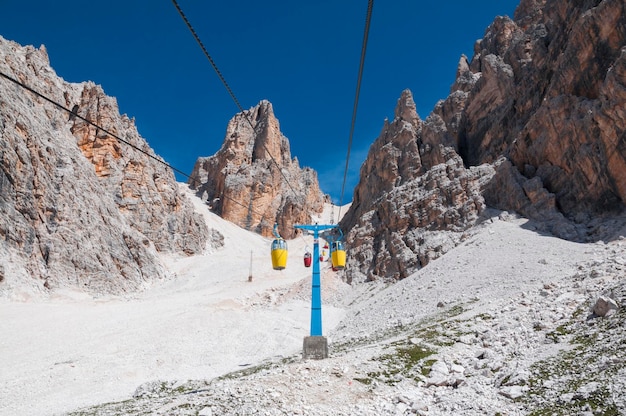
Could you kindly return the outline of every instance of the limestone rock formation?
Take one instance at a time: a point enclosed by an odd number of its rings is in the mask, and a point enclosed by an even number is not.
[[[394,121],[385,125],[362,167],[360,183],[355,190],[353,204],[341,225],[347,230],[353,270],[348,272],[348,278],[403,277],[458,242],[459,237],[443,244],[449,233],[439,233],[439,250],[431,250],[424,236],[427,231],[460,231],[472,225],[485,206],[516,212],[536,221],[539,229],[573,241],[594,238],[586,225],[593,217],[623,211],[626,197],[626,5],[622,0],[568,1],[546,0],[522,0],[513,19],[498,16],[486,31],[484,38],[476,42],[472,60],[461,57],[450,95],[438,103],[426,120],[419,120],[405,91],[400,98]],[[442,183],[442,166],[446,166],[449,183]],[[455,198],[433,198],[433,192],[437,195],[452,194]],[[429,188],[431,180],[438,184]]]
[[[76,108],[76,114],[100,126],[128,143],[123,143],[5,78],[0,78],[0,270],[0,292],[7,293],[69,286],[92,292],[120,293],[137,289],[145,282],[167,276],[158,257],[158,252],[198,253],[205,248],[209,232],[205,224],[179,189],[172,172],[162,164],[147,155],[157,157],[137,131],[133,120],[120,115],[115,99],[106,96],[100,87],[90,82],[78,84],[68,83],[59,78],[50,66],[45,48],[24,47],[0,37],[0,71],[67,108]]]
[[[485,207],[482,191],[496,171],[489,166],[466,169],[461,158],[452,148],[440,144],[434,146],[424,140],[425,123],[419,120],[411,92],[407,90],[402,93],[395,111],[395,118],[391,123],[386,122],[382,132],[371,147],[367,158],[361,168],[361,179],[355,190],[353,203],[340,224],[343,229],[349,230],[347,237],[349,248],[347,274],[349,282],[381,278],[390,279],[402,279],[455,246],[464,236],[464,231],[473,226]],[[429,130],[435,128],[433,124],[428,125]]]
[[[491,162],[504,155],[526,179],[540,181],[545,189],[554,196],[555,204],[566,217],[578,218],[579,222],[590,216],[621,209],[626,198],[626,7],[622,0],[586,1],[543,1],[523,0],[517,10],[513,21],[505,17],[497,18],[487,30],[484,38],[476,43],[474,56],[470,64],[459,69],[460,75],[452,89],[467,94],[466,101],[455,109],[462,120],[458,140],[460,153],[468,165]]]
[[[277,222],[281,236],[292,239],[296,234],[293,225],[299,223],[310,223],[311,213],[320,213],[327,198],[320,190],[316,172],[309,168],[300,168],[297,158],[292,159],[288,139],[281,133],[278,121],[274,114],[271,103],[264,100],[254,107],[233,117],[228,124],[225,138],[221,149],[213,156],[199,158],[194,167],[189,183],[217,214],[243,228],[268,236],[272,235],[273,226]]]

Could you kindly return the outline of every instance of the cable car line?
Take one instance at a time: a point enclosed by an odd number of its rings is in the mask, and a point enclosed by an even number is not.
[[[244,112],[243,108],[234,94],[232,90],[204,45],[189,21],[178,4],[176,0],[172,0],[175,7],[197,42],[218,76],[220,80],[223,84],[238,108],[240,112]]]
[[[78,106],[74,105],[72,110],[33,89],[27,85],[0,71],[1,76],[23,88],[69,114],[69,120],[80,119],[99,130],[145,155],[189,179],[193,179],[190,175],[177,168],[158,157],[136,146],[99,125],[78,114]],[[369,0],[359,69],[355,99],[344,174],[340,199],[339,213],[337,217],[340,217],[349,163],[350,152],[352,144],[359,95],[370,24],[373,5],[373,0]],[[253,130],[256,134],[256,129],[245,111],[238,100],[191,24],[182,11],[176,0],[172,0],[174,5],[223,84],[238,108]],[[290,182],[265,144],[263,142],[263,147],[281,174],[283,178],[297,199],[298,195],[295,191]],[[232,198],[222,194],[221,196],[263,217],[263,215],[253,210],[249,207]]]
[[[173,3],[181,17],[212,66],[224,86],[230,95],[239,110],[244,116],[256,135],[256,129],[252,123],[249,116],[245,111],[224,77],[194,29],[179,5],[176,0],[172,0]],[[298,199],[298,195],[282,170],[280,166],[264,143],[261,143],[264,149],[270,157],[274,164],[293,193],[297,200]]]
[[[340,197],[338,218],[341,218],[341,211],[348,171],[350,155],[353,140],[353,136],[355,127],[358,104],[363,71],[369,33],[373,4],[373,0],[369,0],[366,16],[366,20],[363,39],[356,89],[350,132],[343,180]]]
[[[74,105],[72,109],[70,109],[37,91],[27,85],[0,71],[0,76],[14,83],[62,110],[69,113],[69,121],[79,118],[90,125],[110,136],[114,138],[120,142],[129,146],[143,154],[167,167],[189,179],[193,179],[190,175],[178,169],[160,158],[155,156],[125,140],[101,126],[78,114],[78,105]],[[223,197],[245,208],[249,208],[249,207],[226,195],[220,195]],[[256,211],[251,209],[249,210],[263,218],[263,214]]]

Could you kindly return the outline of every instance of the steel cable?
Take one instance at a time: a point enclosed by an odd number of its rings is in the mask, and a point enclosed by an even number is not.
[[[189,179],[193,179],[190,175],[180,170],[163,160],[134,145],[126,140],[111,132],[101,126],[78,114],[77,110],[78,106],[74,106],[74,108],[70,109],[37,91],[27,85],[0,71],[0,76],[14,83],[55,106],[60,109],[69,113],[70,118],[78,118],[99,130],[121,142],[129,146],[152,159],[158,162]],[[249,207],[230,197],[222,195],[227,199],[245,208],[249,209]],[[250,209],[254,213],[263,217],[263,214]]]
[[[253,131],[256,136],[256,129],[247,113],[244,110],[229,85],[201,40],[179,5],[176,0],[172,0],[172,1],[178,12],[193,36],[207,58],[224,86],[230,95],[239,110],[244,116],[253,130]],[[261,144],[269,156],[285,181],[293,193],[297,201],[298,199],[298,195],[288,179],[282,170],[280,166],[264,143]]]
[[[353,136],[356,122],[357,111],[361,84],[364,66],[371,18],[373,7],[373,0],[369,0],[368,5],[364,33],[360,61],[358,74],[356,90],[351,123],[345,167],[343,180],[340,197],[338,218],[341,218],[341,211],[348,172],[351,149],[353,140]]]

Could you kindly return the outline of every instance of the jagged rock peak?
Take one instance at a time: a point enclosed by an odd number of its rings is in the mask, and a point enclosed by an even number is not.
[[[473,225],[485,207],[481,192],[483,186],[493,174],[493,169],[465,169],[462,160],[452,147],[446,145],[445,132],[434,117],[420,121],[410,90],[404,90],[396,106],[394,120],[390,123],[386,122],[379,136],[372,145],[360,173],[360,180],[355,190],[352,205],[341,222],[341,227],[346,230],[350,254],[346,273],[348,281],[358,281],[372,279],[402,279],[456,245],[461,239],[465,230]]]
[[[470,62],[462,55],[457,68],[457,77],[447,98],[439,102],[428,117],[414,126],[405,121],[413,115],[407,93],[402,93],[393,123],[385,123],[382,133],[374,142],[362,167],[352,206],[342,222],[353,257],[348,273],[351,278],[403,277],[460,242],[459,232],[472,226],[487,206],[515,212],[534,220],[536,229],[567,239],[586,240],[595,238],[591,218],[623,211],[626,194],[626,5],[623,0],[568,1],[556,0],[523,0],[516,10],[515,20],[498,16],[475,45],[475,53]]]
[[[248,110],[237,114],[229,121],[222,147],[214,156],[198,158],[188,184],[210,205],[212,210],[226,219],[246,229],[254,231],[266,236],[271,236],[274,223],[278,223],[281,235],[287,238],[295,236],[294,224],[310,222],[310,214],[322,212],[324,202],[328,199],[320,190],[316,172],[309,168],[300,168],[297,158],[292,159],[288,139],[281,133],[279,122],[275,115],[270,101],[265,100]]]
[[[626,129],[624,84],[626,80],[620,68],[625,67],[626,27],[626,6],[622,0],[608,0],[587,2],[565,1],[540,1],[524,0],[518,8],[514,20],[496,19],[477,46],[470,68],[472,72],[480,76],[463,108],[459,107],[464,123],[461,130],[463,145],[462,153],[468,165],[493,162],[504,154],[527,179],[538,177],[549,192],[555,195],[557,206],[567,217],[579,219],[621,209],[626,201],[626,155],[621,147]]]
[[[194,213],[191,203],[180,191],[171,171],[153,159],[76,117],[70,117],[55,106],[2,77],[0,83],[0,249],[0,294],[14,295],[21,292],[45,293],[54,288],[71,287],[95,293],[120,293],[135,290],[151,280],[165,277],[167,273],[159,260],[158,252],[178,252],[192,254],[204,250],[209,233],[200,216]],[[45,48],[24,47],[0,37],[0,70],[67,108],[77,105],[79,114],[149,153],[154,154],[128,117],[120,115],[115,99],[105,95],[101,87],[89,82],[79,84],[67,83],[57,76],[50,66]]]
[[[400,118],[410,123],[416,128],[420,121],[416,108],[416,105],[414,101],[413,96],[410,90],[407,89],[402,92],[401,96],[398,101],[397,105],[394,112],[395,118]]]
[[[242,163],[250,163],[263,160],[272,160],[280,166],[291,161],[289,143],[281,133],[279,123],[274,114],[272,103],[263,99],[257,106],[236,115],[228,123],[226,136],[220,151],[227,159],[238,165]]]
[[[345,229],[350,229],[358,220],[358,218],[373,207],[377,205],[380,198],[397,186],[416,177],[421,169],[421,158],[419,149],[421,144],[421,125],[412,94],[409,90],[404,90],[398,100],[395,110],[395,118],[391,123],[385,121],[382,131],[370,148],[360,171],[360,180],[355,188],[351,208],[346,214],[343,222]]]
[[[449,97],[432,112],[443,121],[444,129],[453,135],[456,148],[468,166],[491,162],[497,166],[498,175],[513,175],[507,178],[499,178],[498,183],[523,189],[527,180],[541,184],[546,193],[554,197],[554,209],[550,209],[580,223],[591,217],[621,210],[626,200],[626,155],[621,147],[626,129],[624,78],[626,35],[626,7],[621,0],[608,0],[588,2],[523,0],[517,8],[514,20],[499,16],[486,31],[484,38],[476,42],[475,53],[468,68],[461,63]],[[526,216],[543,220],[545,215],[529,205],[529,199],[521,201],[509,194],[501,193],[491,186],[486,195],[489,203],[503,209],[514,209]],[[564,238],[577,238],[572,233],[562,233],[560,226],[551,230]],[[505,157],[515,167],[516,173],[498,160]]]

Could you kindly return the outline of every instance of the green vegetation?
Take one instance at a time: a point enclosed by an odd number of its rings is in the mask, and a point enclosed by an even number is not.
[[[422,364],[422,371],[421,369],[422,374],[424,377],[428,377],[430,374],[432,366],[437,360],[433,359],[429,360],[425,360]]]
[[[378,358],[385,366],[386,370],[381,373],[379,377],[383,382],[392,385],[404,378],[414,379],[417,382],[423,379],[423,373],[429,371],[432,361],[427,366],[425,358],[435,354],[435,351],[424,345],[419,344],[417,345],[412,344],[408,339],[407,341],[396,345],[393,353],[383,355]],[[424,367],[428,366],[428,371]]]
[[[611,390],[611,382],[626,366],[626,352],[619,341],[607,339],[611,328],[623,327],[626,320],[623,310],[609,318],[597,318],[589,325],[580,325],[585,318],[585,310],[581,307],[574,312],[569,322],[560,326],[545,336],[556,342],[561,342],[567,339],[573,348],[563,351],[556,356],[538,362],[531,366],[531,375],[528,394],[521,400],[534,409],[528,414],[532,416],[581,414],[588,411],[595,415],[612,416],[622,414],[613,401],[614,394],[623,394]],[[611,362],[607,362],[608,357],[613,357]]]
[[[451,346],[458,341],[458,337],[466,333],[462,331],[462,321],[450,319],[460,315],[466,311],[465,306],[458,304],[444,311],[434,318],[425,319],[409,327],[397,328],[393,331],[389,331],[385,334],[389,340],[392,334],[397,338],[401,332],[401,339],[389,343],[388,352],[372,359],[382,364],[383,370],[368,372],[366,377],[354,379],[369,386],[375,380],[386,384],[393,385],[404,379],[410,379],[416,382],[422,381],[429,376],[432,366],[437,360],[431,357],[436,354],[439,347]],[[349,345],[342,345],[341,349],[348,349]]]
[[[572,333],[567,324],[563,324],[565,325],[561,325],[554,330],[546,334],[546,337],[550,339],[555,343],[559,343],[560,342],[568,335]],[[571,326],[571,321],[570,324]]]

